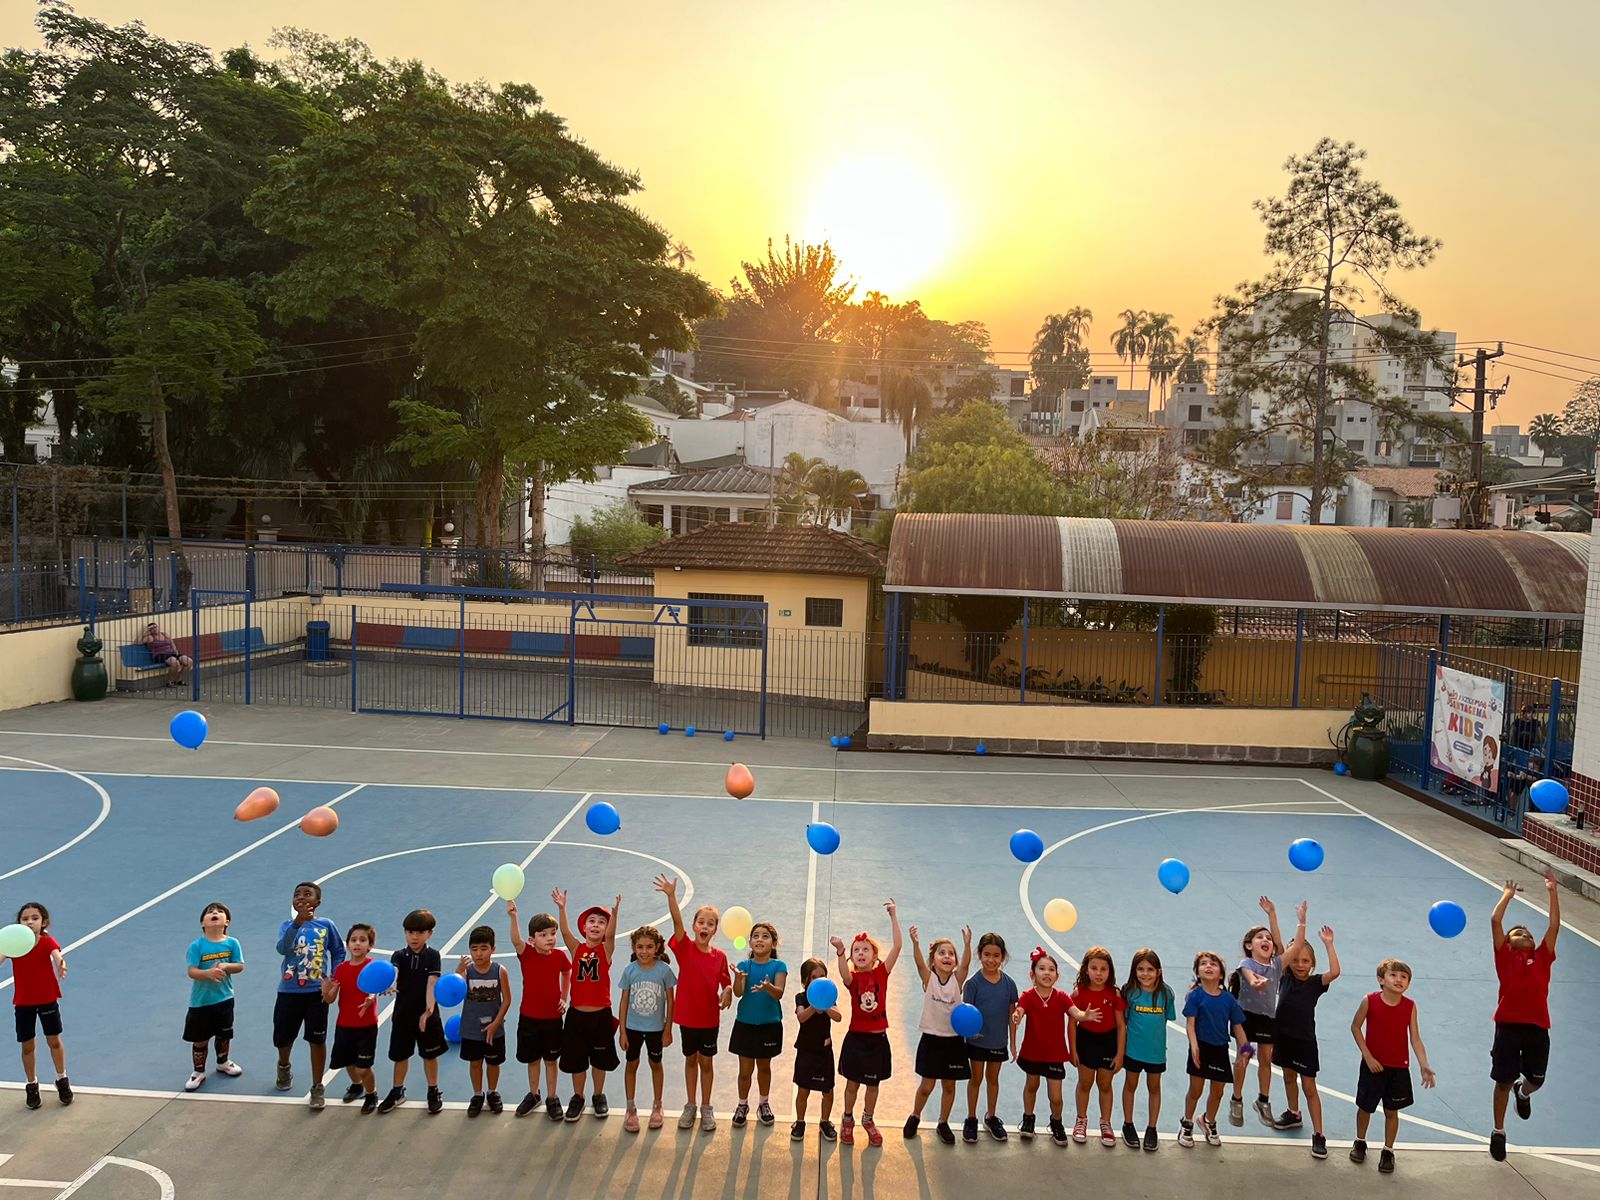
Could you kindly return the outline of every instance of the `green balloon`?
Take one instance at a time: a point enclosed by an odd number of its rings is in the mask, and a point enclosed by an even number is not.
[[[492,888],[496,895],[503,900],[510,901],[516,899],[525,887],[525,876],[523,870],[515,864],[508,863],[496,868],[492,878]]]
[[[18,923],[0,928],[0,955],[10,958],[19,958],[32,951],[38,940],[31,927]]]

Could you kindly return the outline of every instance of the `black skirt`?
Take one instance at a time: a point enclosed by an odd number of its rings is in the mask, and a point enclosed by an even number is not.
[[[728,1046],[729,1053],[741,1057],[769,1061],[781,1052],[783,1036],[783,1026],[781,1022],[760,1024],[752,1024],[736,1020],[732,1029]]]
[[[892,1070],[892,1058],[889,1040],[886,1032],[865,1032],[849,1031],[845,1036],[839,1058],[838,1072],[848,1080],[863,1085],[874,1086],[890,1078]]]
[[[971,1074],[967,1043],[959,1035],[941,1036],[923,1032],[917,1046],[915,1071],[920,1078],[934,1080],[970,1080]]]

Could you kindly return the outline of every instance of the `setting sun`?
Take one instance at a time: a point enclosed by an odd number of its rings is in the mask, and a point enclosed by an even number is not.
[[[847,273],[859,283],[858,294],[874,289],[896,296],[929,277],[945,263],[954,239],[955,214],[949,196],[921,170],[902,160],[877,156],[863,156],[840,162],[824,175],[814,192],[806,219],[806,237],[829,241]]]

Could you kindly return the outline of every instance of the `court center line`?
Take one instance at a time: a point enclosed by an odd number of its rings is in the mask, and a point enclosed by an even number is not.
[[[1366,818],[1397,836],[1425,850],[1497,891],[1503,890],[1503,883],[1498,883],[1467,866],[1456,859],[1351,803],[1340,798],[1308,780],[1300,779],[1301,783],[1328,799],[1336,802],[1352,812]],[[1599,947],[1600,940],[1563,920],[1560,927]],[[1515,898],[1548,920],[1548,910],[1538,906],[1523,893],[1519,892]]]
[[[106,789],[92,779],[76,771],[66,768],[9,755],[0,755],[0,759],[26,764],[30,766],[67,775],[80,781],[97,793],[101,802],[100,812],[89,826],[72,839],[46,854],[29,862],[0,875],[0,883],[52,859],[80,843],[102,825],[110,815],[112,804],[110,796]]]
[[[298,827],[299,822],[297,818],[149,900],[63,947],[62,954],[67,955],[227,866],[269,842]],[[326,802],[325,806],[331,808],[364,788],[365,784],[357,784],[338,796]],[[0,992],[14,984],[14,976],[0,982]]]

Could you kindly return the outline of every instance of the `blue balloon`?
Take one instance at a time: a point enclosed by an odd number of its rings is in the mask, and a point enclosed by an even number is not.
[[[726,730],[723,735],[724,742],[731,742],[735,740],[735,732],[732,730]]]
[[[592,804],[586,812],[585,820],[588,828],[595,834],[606,836],[616,833],[620,828],[621,822],[619,813],[609,802],[600,801]]]
[[[461,1040],[461,1016],[457,1014],[449,1017],[444,1024],[444,1032],[447,1042],[458,1045]]]
[[[1336,774],[1342,776],[1348,774],[1349,767],[1343,761],[1336,762],[1333,769]]]
[[[1315,839],[1301,838],[1291,843],[1288,850],[1288,859],[1295,868],[1304,872],[1316,871],[1325,861],[1325,850]]]
[[[838,849],[841,843],[841,835],[835,826],[825,822],[814,822],[806,825],[806,838],[811,850],[823,855],[830,855]]]
[[[840,742],[841,748],[849,749],[852,745],[852,737],[848,735],[841,737]]]
[[[1566,810],[1569,802],[1569,795],[1565,786],[1556,780],[1546,778],[1538,780],[1532,784],[1529,790],[1530,802],[1538,811],[1549,814],[1560,814]]]
[[[963,1003],[953,1008],[950,1019],[951,1025],[956,1035],[966,1038],[977,1036],[983,1029],[983,1016],[979,1009],[970,1004]]]
[[[841,743],[841,738],[837,735],[835,735],[830,738],[830,743],[831,747],[836,749],[840,747]]]
[[[975,746],[975,753],[978,755],[985,755],[987,752],[987,747],[981,742]]]
[[[816,976],[806,988],[806,996],[808,1004],[812,1009],[825,1010],[831,1008],[837,1003],[839,996],[838,988],[834,981],[824,976]]]
[[[1015,832],[1010,839],[1010,851],[1019,861],[1030,863],[1038,860],[1044,852],[1044,844],[1042,838],[1035,831],[1022,829]]]
[[[1444,938],[1454,938],[1463,932],[1468,921],[1464,909],[1458,904],[1451,901],[1438,901],[1430,907],[1428,915],[1429,924],[1435,933]]]
[[[357,987],[369,995],[380,995],[394,985],[397,975],[397,970],[391,963],[377,960],[373,960],[366,964],[359,973],[357,979]]]
[[[662,735],[666,735],[670,733],[670,726],[664,722],[658,725],[658,733]]]
[[[460,1004],[465,998],[467,989],[465,979],[457,974],[442,974],[435,985],[435,1000],[438,1007],[450,1008]]]
[[[684,733],[686,737],[694,737],[697,733],[697,728],[692,725],[685,727]]]
[[[1174,894],[1180,893],[1188,886],[1191,876],[1189,867],[1181,859],[1169,858],[1161,862],[1158,868],[1158,880],[1165,889]]]
[[[172,718],[169,727],[170,735],[177,744],[187,749],[198,749],[206,739],[208,731],[207,719],[199,712],[192,710],[186,710],[178,713]]]

